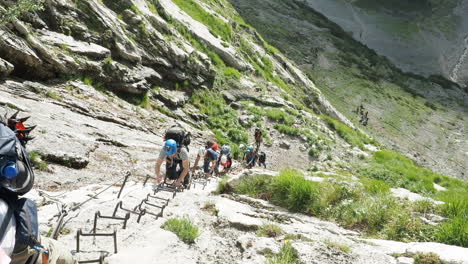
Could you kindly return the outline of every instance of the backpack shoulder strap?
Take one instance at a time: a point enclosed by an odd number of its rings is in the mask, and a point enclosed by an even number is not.
[[[7,206],[7,211],[5,217],[4,217],[2,222],[0,226],[0,243],[3,241],[4,237],[5,233],[6,235],[6,230],[9,224],[11,219],[12,219],[13,213],[13,209],[9,206]]]

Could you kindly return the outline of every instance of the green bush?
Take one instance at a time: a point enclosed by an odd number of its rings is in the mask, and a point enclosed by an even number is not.
[[[254,175],[250,176],[246,176],[239,182],[235,186],[235,191],[240,194],[248,195],[253,197],[267,200],[271,200],[271,194],[270,187],[272,180],[273,182],[273,177],[269,175]]]
[[[264,237],[270,237],[272,238],[280,236],[283,232],[279,226],[272,224],[263,224],[257,231],[257,236]]]
[[[281,248],[279,253],[271,256],[267,258],[266,264],[300,264],[300,262],[298,258],[298,254],[296,250],[294,249],[290,243],[286,242]]]
[[[174,233],[183,241],[188,244],[191,244],[195,242],[195,240],[199,235],[198,227],[195,226],[189,219],[184,217],[185,218],[172,218],[167,220],[161,227],[161,228],[165,229]]]
[[[440,260],[438,255],[434,253],[430,252],[431,253],[418,253],[414,258],[414,264],[441,264],[442,262]]]

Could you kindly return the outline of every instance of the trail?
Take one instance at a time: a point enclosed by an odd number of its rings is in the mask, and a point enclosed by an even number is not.
[[[467,57],[468,55],[468,35],[464,40],[465,46],[464,50],[461,56],[459,57],[458,61],[454,67],[450,76],[450,79],[454,82],[458,82],[459,77],[458,74],[461,67],[461,66]]]

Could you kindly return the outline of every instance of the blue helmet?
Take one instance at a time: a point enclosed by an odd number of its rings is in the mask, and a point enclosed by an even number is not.
[[[249,152],[249,153],[253,151],[254,147],[251,145],[250,144],[247,148],[247,152]]]
[[[166,139],[163,150],[165,154],[169,156],[175,154],[177,150],[177,145],[176,141],[172,139],[168,139],[167,141]]]

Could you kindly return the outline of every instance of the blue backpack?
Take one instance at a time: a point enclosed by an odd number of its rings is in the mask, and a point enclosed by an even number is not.
[[[19,252],[28,247],[33,247],[39,245],[38,240],[39,236],[38,227],[37,207],[33,201],[25,198],[19,198],[18,195],[23,195],[30,191],[34,183],[34,176],[33,167],[23,143],[19,140],[16,133],[5,123],[16,122],[9,120],[1,120],[0,125],[0,198],[6,202],[9,208],[6,217],[0,221],[0,241],[4,234],[4,230],[11,218],[14,217],[16,221],[16,236],[14,252]]]

